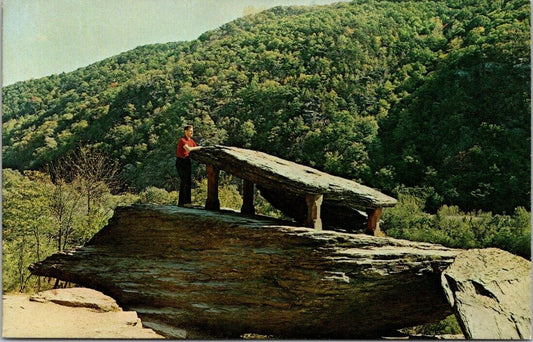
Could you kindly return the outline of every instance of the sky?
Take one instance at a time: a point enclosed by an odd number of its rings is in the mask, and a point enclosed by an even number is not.
[[[193,40],[206,31],[211,30],[242,16],[250,11],[264,9],[281,5],[320,5],[337,2],[342,0],[0,0],[2,4],[2,86],[17,82],[75,70],[142,45]]]

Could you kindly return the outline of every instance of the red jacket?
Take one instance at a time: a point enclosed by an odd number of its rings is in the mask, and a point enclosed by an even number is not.
[[[190,147],[196,147],[197,145],[193,139],[192,138],[188,139],[184,136],[178,141],[176,151],[176,156],[179,158],[188,158],[189,156],[189,151],[188,151],[184,148],[184,144]]]

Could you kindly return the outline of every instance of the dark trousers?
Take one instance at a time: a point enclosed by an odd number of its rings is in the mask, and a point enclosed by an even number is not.
[[[180,158],[176,157],[176,166],[177,172],[180,178],[179,200],[178,203],[179,206],[191,203],[191,187],[192,179],[191,172],[192,174],[191,162],[190,158]]]

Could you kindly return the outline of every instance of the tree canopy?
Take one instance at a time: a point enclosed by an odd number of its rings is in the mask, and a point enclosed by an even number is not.
[[[40,169],[83,146],[97,149],[120,162],[122,178],[139,190],[154,186],[171,190],[175,188],[174,147],[185,123],[194,123],[200,144],[219,143],[258,150],[358,181],[392,194],[405,187],[421,189],[433,211],[443,204],[458,205],[465,210],[479,209],[510,213],[518,206],[530,207],[530,5],[526,0],[436,0],[400,1],[355,0],[349,3],[309,7],[280,7],[244,17],[205,33],[194,41],[142,46],[72,72],[17,83],[3,88],[3,167],[20,169]]]

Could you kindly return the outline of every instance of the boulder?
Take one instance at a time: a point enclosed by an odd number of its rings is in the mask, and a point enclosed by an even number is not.
[[[248,334],[286,338],[379,338],[400,328],[438,321],[452,313],[440,285],[440,273],[449,266],[460,251],[432,244],[332,231],[318,231],[267,218],[246,216],[227,211],[219,212],[169,206],[138,205],[117,209],[107,225],[84,246],[76,250],[55,254],[29,268],[34,275],[51,277],[93,288],[113,297],[122,308],[136,311],[145,325],[169,338],[236,338]]]
[[[531,262],[513,254],[494,248],[487,249],[475,249],[459,254],[456,259],[442,274],[442,283],[448,301],[451,305],[467,339],[531,339]]]
[[[117,305],[116,301],[112,298],[92,289],[84,288],[66,288],[64,289],[56,289],[39,292],[30,296],[30,301],[43,302],[50,302],[66,306],[75,307],[82,307],[94,309],[101,312],[121,311],[121,308]]]

